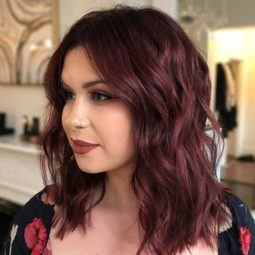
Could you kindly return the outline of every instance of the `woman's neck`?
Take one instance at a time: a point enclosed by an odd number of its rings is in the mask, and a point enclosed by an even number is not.
[[[121,211],[136,212],[137,214],[138,205],[135,194],[134,193],[130,185],[131,177],[130,171],[113,171],[107,173],[105,181],[105,195],[102,202],[106,204],[114,209],[114,208]]]

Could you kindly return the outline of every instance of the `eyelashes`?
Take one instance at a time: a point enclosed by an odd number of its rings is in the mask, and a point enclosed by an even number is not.
[[[73,99],[73,95],[74,96],[72,92],[68,90],[63,87],[61,87],[61,90],[62,96],[65,102],[71,99]]]
[[[93,91],[95,92],[90,92],[90,98],[94,101],[100,102],[102,101],[109,100],[113,99],[113,97],[107,94],[103,93],[99,91]],[[65,88],[62,85],[61,90],[63,99],[66,103],[69,100],[75,99],[75,95],[69,90]]]
[[[99,92],[92,92],[91,94],[91,98],[96,101],[101,101],[110,100],[114,98],[106,94]]]

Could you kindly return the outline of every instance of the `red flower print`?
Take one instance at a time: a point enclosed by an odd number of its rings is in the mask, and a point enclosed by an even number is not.
[[[249,229],[248,229],[245,227],[241,227],[239,231],[239,241],[241,245],[242,254],[244,255],[248,255],[249,250],[250,246],[251,233],[250,233]]]
[[[47,235],[46,229],[44,225],[43,224],[42,219],[38,218],[34,218],[32,223],[28,224],[25,229],[24,234],[24,236],[27,247],[31,249],[32,250],[31,255],[37,255],[41,254],[42,251],[45,244],[46,239]]]

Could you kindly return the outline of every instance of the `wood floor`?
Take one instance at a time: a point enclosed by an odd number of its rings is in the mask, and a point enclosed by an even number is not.
[[[232,192],[241,198],[247,205],[250,209],[255,209],[255,162],[244,162],[233,159],[229,161],[228,161],[226,165],[224,165],[221,171],[221,182],[225,185],[230,188]]]

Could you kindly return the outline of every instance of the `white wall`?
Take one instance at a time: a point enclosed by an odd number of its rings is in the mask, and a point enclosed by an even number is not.
[[[254,105],[255,99],[255,75],[254,77],[255,69],[255,27],[245,27],[241,28],[222,29],[210,34],[209,39],[208,63],[211,73],[211,78],[213,86],[212,101],[212,107],[213,109],[215,98],[215,68],[217,63],[222,62],[227,62],[232,59],[235,59],[239,67],[239,75],[237,85],[237,108],[238,112],[237,121],[238,125],[234,132],[231,132],[227,140],[228,145],[227,152],[234,156],[239,156],[242,154],[251,154],[255,155],[255,109]]]
[[[70,26],[72,24],[79,18],[86,13],[93,10],[97,8],[108,7],[110,7],[116,4],[120,3],[120,1],[118,0],[92,0],[94,1],[88,0],[77,0],[73,1],[65,0],[59,0],[59,8],[60,34],[62,38],[65,33]]]
[[[245,1],[237,0],[225,0],[226,6],[225,11],[226,9],[226,16],[228,20],[226,25],[224,26],[227,27],[232,27],[241,26],[254,25],[255,23],[255,1],[253,0],[243,0]],[[200,41],[196,43],[196,45],[202,54],[206,59],[207,56],[207,45],[208,47],[207,40],[207,34],[203,33]],[[216,15],[220,13],[220,10],[219,5],[222,0],[210,0],[208,1],[209,5],[209,9],[216,17],[218,16]],[[195,0],[196,6],[200,6],[200,7],[204,4],[205,0]],[[184,1],[179,0],[179,2],[177,16],[178,17],[179,12],[183,5]],[[192,37],[191,33],[190,36]],[[190,32],[193,33],[193,31]]]
[[[142,6],[151,5],[156,7],[164,11],[170,15],[176,18],[177,10],[177,0],[93,0],[95,1],[87,0],[79,0],[73,1],[63,0],[59,0],[60,25],[60,33],[61,37],[63,36],[72,23],[86,13],[95,9],[99,8],[103,8],[112,7],[117,4],[124,4],[138,6]]]
[[[16,131],[16,135],[22,134],[22,115],[28,115],[31,120],[33,116],[36,117],[40,117],[41,121],[40,125],[42,128],[42,121],[45,102],[45,97],[42,88],[38,86],[34,87],[22,86],[0,86],[0,112],[7,112],[7,127],[14,127]]]

